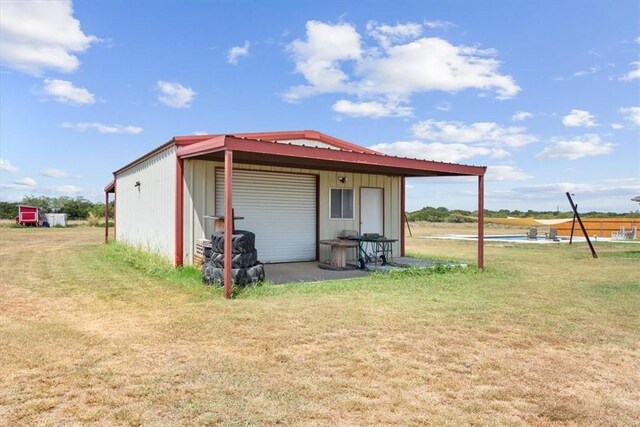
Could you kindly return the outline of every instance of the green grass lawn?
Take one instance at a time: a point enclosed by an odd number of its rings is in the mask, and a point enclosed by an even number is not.
[[[119,245],[103,245],[101,229],[78,227],[70,229],[0,229],[0,425],[88,424],[355,425],[526,425],[638,425],[640,402],[640,246],[636,244],[597,243],[598,259],[593,259],[586,245],[549,245],[487,244],[485,272],[472,268],[447,271],[404,271],[349,280],[287,285],[264,285],[235,291],[235,300],[223,300],[221,289],[201,285],[196,269],[172,270],[168,264]],[[408,252],[474,264],[476,243],[415,238],[408,240]],[[429,230],[416,227],[414,235],[429,234]]]

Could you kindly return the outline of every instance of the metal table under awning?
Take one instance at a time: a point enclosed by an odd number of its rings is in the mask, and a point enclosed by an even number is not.
[[[356,241],[358,242],[358,267],[361,269],[366,269],[366,264],[374,263],[376,269],[379,261],[381,266],[393,261],[392,260],[392,245],[398,241],[398,239],[389,239],[383,236],[353,236],[346,239]]]

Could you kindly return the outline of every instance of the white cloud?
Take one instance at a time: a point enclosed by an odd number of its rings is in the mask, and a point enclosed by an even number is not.
[[[564,116],[562,122],[565,126],[570,127],[593,127],[598,125],[595,120],[595,116],[587,111],[583,110],[573,109],[568,115]]]
[[[77,194],[83,192],[83,189],[79,187],[71,185],[64,185],[60,186],[56,186],[49,189],[56,193],[67,194]]]
[[[621,178],[619,179],[602,180],[598,182],[557,182],[531,185],[516,187],[509,190],[488,190],[485,194],[488,202],[500,201],[502,205],[523,210],[530,209],[548,210],[555,209],[558,203],[562,206],[568,207],[565,195],[566,192],[575,193],[574,201],[578,202],[581,211],[601,210],[612,210],[620,212],[627,212],[637,209],[637,205],[630,200],[634,195],[640,194],[640,178]]]
[[[439,29],[448,30],[448,29],[456,26],[455,24],[449,21],[434,20],[432,21],[425,21],[425,26],[431,29]]]
[[[15,190],[24,190],[28,188],[23,185],[15,184],[0,184],[0,188],[4,189]],[[0,196],[4,201],[5,197],[5,196],[4,192],[0,192]]]
[[[379,24],[374,21],[369,21],[366,27],[368,35],[375,39],[383,49],[386,49],[394,43],[399,43],[414,38],[419,37],[422,33],[422,25],[415,23],[398,24],[393,26],[384,24]]]
[[[529,112],[521,111],[517,111],[511,118],[512,121],[523,121],[529,118],[533,117],[533,114]]]
[[[80,64],[77,54],[85,52],[95,42],[99,40],[95,37],[82,32],[78,19],[74,18],[72,4],[70,0],[60,1],[5,1],[1,3],[2,11],[0,15],[0,58],[3,63],[12,68],[31,74],[38,75],[47,70],[53,70],[69,73],[77,70]]]
[[[34,187],[37,186],[37,182],[33,179],[29,177],[25,177],[14,181],[14,184],[20,186]]]
[[[340,69],[339,62],[347,60],[358,60],[362,54],[361,45],[361,39],[354,27],[349,24],[330,25],[317,21],[308,21],[306,25],[307,41],[297,40],[293,41],[288,47],[289,52],[293,55],[296,65],[296,71],[302,74],[310,85],[292,86],[285,95],[286,100],[294,102],[306,97],[329,92],[349,92],[347,74]]]
[[[537,141],[537,138],[526,133],[526,128],[518,127],[501,127],[495,123],[491,122],[479,122],[468,125],[458,122],[437,121],[433,120],[427,120],[419,122],[412,126],[412,132],[417,138],[435,141],[455,143],[490,145],[502,145],[510,147],[520,147]]]
[[[42,175],[53,178],[58,178],[69,177],[69,175],[66,171],[54,168],[47,168],[41,171]]]
[[[177,82],[157,81],[157,88],[160,92],[158,99],[164,104],[170,107],[177,108],[187,108],[191,106],[191,103],[197,93],[192,89],[184,86]]]
[[[569,76],[564,76],[556,77],[552,80],[559,81],[569,81],[574,79],[583,77],[595,74],[601,71],[606,68],[611,68],[615,67],[615,63],[607,63],[603,64],[598,64],[592,65],[587,68],[579,70],[575,72]],[[587,52],[592,55],[599,56],[601,55],[594,51]]]
[[[332,107],[335,112],[354,117],[371,117],[375,118],[386,117],[400,117],[409,116],[413,113],[411,108],[402,106],[397,103],[388,102],[382,103],[377,101],[367,102],[354,102],[346,100],[338,100]]]
[[[41,89],[41,93],[45,95],[54,97],[58,102],[76,105],[83,105],[95,103],[95,96],[90,92],[87,89],[74,86],[72,82],[63,80],[53,79],[46,79]]]
[[[451,103],[447,101],[444,101],[439,103],[435,106],[436,110],[441,111],[447,112],[452,110],[453,107]]]
[[[573,75],[575,77],[580,77],[596,73],[602,68],[598,65],[592,65],[594,66],[590,66],[588,69],[576,71]]]
[[[238,63],[238,58],[248,56],[250,47],[250,42],[246,40],[243,46],[235,46],[229,49],[227,53],[227,62],[234,65]]]
[[[624,126],[622,124],[618,123],[611,123],[610,127],[616,130],[619,130],[624,128]]]
[[[74,129],[77,131],[84,132],[88,130],[93,129],[100,133],[107,134],[116,134],[120,133],[127,134],[137,134],[143,131],[142,127],[138,127],[130,125],[125,126],[121,125],[106,125],[101,123],[95,122],[83,122],[74,124],[66,122],[64,122],[60,125],[65,128]]]
[[[514,97],[520,90],[511,76],[499,73],[500,62],[495,59],[495,50],[464,46],[456,46],[441,38],[419,38],[422,28],[420,24],[408,23],[393,26],[368,22],[366,33],[378,46],[364,50],[361,36],[352,24],[343,23],[334,25],[310,20],[306,25],[306,39],[294,41],[287,47],[296,64],[296,71],[304,76],[307,84],[290,87],[284,96],[285,100],[293,102],[312,96],[325,93],[342,93],[356,95],[360,98],[384,98],[397,102],[407,102],[413,94],[438,90],[452,93],[467,89],[477,89],[484,92],[495,92],[498,99]]]
[[[14,165],[8,160],[0,158],[0,171],[12,173],[15,173],[19,171],[19,168]]]
[[[620,77],[619,79],[623,81],[629,81],[637,79],[640,79],[640,61],[635,61],[630,64],[632,68],[632,70],[628,73]]]
[[[625,119],[630,122],[636,126],[640,126],[640,106],[635,106],[637,107],[633,107],[621,108],[619,109],[620,113],[622,113]]]
[[[492,57],[495,53],[490,50],[484,50],[472,47],[456,46],[443,39],[435,38],[422,38],[406,44],[395,45],[386,50],[385,55],[381,57],[368,57],[358,62],[357,71],[364,77],[360,83],[360,90],[366,93],[378,93],[390,96],[409,96],[413,93],[435,91],[456,92],[467,89],[478,89],[484,91],[495,91],[499,99],[514,97],[520,90],[513,80],[511,76],[498,74],[498,68],[500,63]]]
[[[557,197],[556,195],[563,194],[567,192],[580,194],[580,196],[593,195],[601,196],[616,195],[633,195],[640,190],[640,179],[636,178],[623,178],[619,179],[605,180],[598,183],[575,183],[565,182],[545,184],[534,185],[516,188],[513,190],[527,197],[547,197],[550,195]]]
[[[531,175],[529,175],[520,169],[514,166],[506,165],[491,165],[493,166],[488,166],[486,174],[486,179],[494,181],[508,181],[525,180],[533,178]]]
[[[83,193],[86,197],[87,193],[85,189],[73,185],[51,186],[38,186],[36,182],[29,178],[25,178],[23,183],[18,183],[18,181],[12,184],[0,184],[0,188],[17,191],[22,193],[22,196],[7,196],[3,191],[2,196],[3,201],[11,199],[17,201],[21,200],[24,195],[28,193],[36,193],[50,195],[75,195]],[[91,197],[96,200],[100,200],[99,197]]]
[[[397,141],[399,142],[377,144],[369,148],[389,155],[445,162],[459,162],[474,157],[481,156],[504,157],[504,150],[496,150],[485,147],[477,147],[464,144],[451,143],[447,144],[438,142],[428,143],[421,141]]]
[[[600,136],[595,134],[587,134],[585,135],[576,137],[572,139],[568,139],[556,137],[552,138],[550,146],[544,148],[544,150],[537,155],[537,157],[560,158],[571,160],[575,160],[583,157],[604,155],[612,152],[614,144],[602,141]]]

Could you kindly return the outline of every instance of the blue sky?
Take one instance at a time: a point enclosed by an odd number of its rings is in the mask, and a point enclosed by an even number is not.
[[[569,210],[564,191],[572,191],[581,210],[637,211],[638,205],[629,199],[640,194],[640,4],[636,1],[547,1],[361,2],[47,1],[0,1],[0,199],[14,201],[26,194],[84,196],[95,201],[103,198],[102,189],[117,168],[177,135],[313,129],[390,154],[487,166],[486,208]],[[414,210],[426,205],[475,209],[476,181],[444,179],[408,179],[407,210]]]

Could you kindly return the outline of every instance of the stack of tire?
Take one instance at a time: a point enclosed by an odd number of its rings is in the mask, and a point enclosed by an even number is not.
[[[232,278],[234,285],[244,286],[263,281],[265,277],[264,265],[258,261],[257,254],[255,247],[255,234],[249,231],[240,230],[236,230],[232,236],[231,246],[232,250],[231,256]],[[224,232],[214,232],[211,238],[211,248],[205,248],[205,262],[202,269],[203,282],[207,284],[213,284],[222,285],[224,281],[224,263],[226,255],[224,251],[225,240],[225,236]]]

